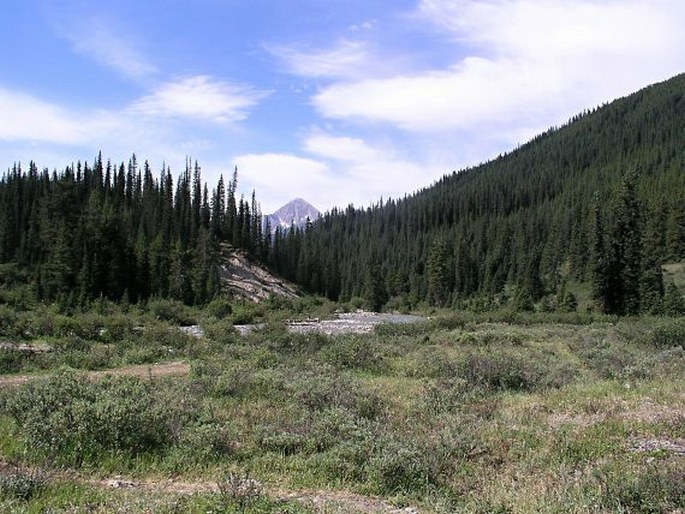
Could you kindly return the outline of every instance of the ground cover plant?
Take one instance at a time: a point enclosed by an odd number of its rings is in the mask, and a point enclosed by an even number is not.
[[[0,336],[9,344],[51,348],[32,352],[3,346],[0,379],[0,511],[16,512],[111,512],[382,512],[407,508],[422,512],[676,512],[685,506],[685,318],[623,318],[568,314],[435,312],[431,319],[408,325],[381,325],[368,334],[291,333],[286,320],[322,317],[341,307],[321,300],[305,299],[252,306],[217,302],[206,309],[184,307],[158,299],[150,307],[103,304],[86,312],[66,314],[48,306],[25,310],[5,307]],[[176,375],[160,376],[153,371],[168,362],[182,361],[185,367]],[[232,323],[259,321],[260,327],[240,336]],[[142,364],[150,373],[128,374],[131,364]],[[182,332],[179,324],[198,324],[199,332]],[[125,370],[117,375],[103,376],[105,369]]]

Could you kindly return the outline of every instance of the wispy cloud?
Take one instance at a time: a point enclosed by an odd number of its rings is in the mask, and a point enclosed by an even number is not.
[[[242,154],[232,159],[239,171],[239,181],[242,186],[258,190],[264,213],[270,213],[297,196],[305,197],[314,202],[320,199],[321,192],[335,189],[336,181],[329,166],[324,162],[286,153]]]
[[[22,140],[38,142],[50,142],[62,144],[74,144],[84,141],[93,125],[102,122],[100,116],[95,116],[89,121],[61,107],[26,94],[0,88],[0,140],[17,141]]]
[[[367,44],[361,41],[342,40],[334,47],[323,50],[311,50],[290,46],[266,45],[265,49],[275,56],[281,61],[288,72],[304,77],[325,77],[332,78],[347,77],[357,75],[366,67],[368,57]]]
[[[247,86],[232,84],[215,79],[209,76],[203,75],[185,78],[164,84],[149,95],[144,97],[132,105],[131,110],[135,113],[150,117],[169,118],[185,118],[209,121],[220,123],[235,122],[245,119],[250,108],[254,106],[269,93],[257,91]]]
[[[333,136],[323,133],[317,133],[307,138],[304,143],[304,150],[308,152],[319,156],[325,158],[348,162],[360,162],[377,160],[379,156],[379,152],[367,144],[364,140],[360,138]]]
[[[132,34],[128,34],[120,27],[114,27],[113,23],[96,16],[92,16],[84,19],[80,19],[78,25],[72,21],[68,22],[60,31],[70,42],[76,52],[90,57],[100,64],[112,69],[125,76],[136,78],[152,74],[157,71],[155,66],[149,62],[137,48],[135,43],[136,37]]]
[[[359,207],[366,207],[382,198],[399,197],[425,186],[446,171],[438,165],[411,160],[403,157],[391,147],[373,145],[361,138],[335,135],[316,128],[302,143],[301,153],[309,156],[287,153],[249,154],[235,157],[232,162],[237,164],[242,184],[256,189],[263,202],[264,212],[271,212],[294,197],[304,197],[322,210],[329,210],[335,206],[344,207],[351,203]]]
[[[685,68],[685,55],[680,50],[685,44],[685,3],[664,0],[634,1],[531,2],[527,0],[452,1],[422,0],[416,17],[468,50],[466,55],[455,59],[450,67],[415,73],[398,73],[394,77],[340,81],[320,90],[312,99],[316,109],[327,118],[366,122],[387,123],[405,130],[422,132],[481,129],[495,123],[513,132],[512,126],[523,124],[543,129],[582,109],[628,93],[648,83],[668,78],[673,69]]]

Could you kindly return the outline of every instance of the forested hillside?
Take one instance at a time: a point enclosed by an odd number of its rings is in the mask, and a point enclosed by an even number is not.
[[[175,184],[170,169],[164,166],[156,179],[147,161],[140,168],[135,156],[118,166],[103,162],[100,154],[92,165],[80,162],[59,172],[39,171],[33,162],[25,171],[17,163],[0,180],[0,279],[5,285],[19,284],[18,290],[34,299],[59,302],[66,306],[82,305],[96,297],[135,302],[154,296],[175,298],[190,304],[201,304],[213,298],[219,291],[219,242],[224,241],[247,252],[252,258],[265,258],[270,245],[268,233],[263,235],[259,207],[253,194],[251,202],[236,197],[237,169],[226,187],[222,177],[210,195],[207,185],[202,183],[199,164],[189,162]]]
[[[16,164],[0,178],[0,282],[25,284],[20,290],[36,299],[75,305],[99,297],[134,302],[154,296],[175,298],[190,304],[203,304],[219,293],[219,241],[244,250],[252,259],[268,263],[274,271],[312,291],[336,299],[363,298],[369,308],[413,308],[420,304],[487,309],[507,304],[518,309],[547,308],[574,310],[578,304],[568,284],[584,284],[597,310],[616,314],[654,313],[683,308],[678,291],[663,280],[661,265],[685,258],[685,74],[577,116],[563,127],[551,129],[515,150],[480,166],[452,173],[430,187],[399,200],[389,199],[367,209],[334,210],[304,228],[292,230],[263,228],[260,210],[253,193],[251,201],[236,198],[237,170],[226,186],[222,178],[212,191],[201,181],[199,165],[189,162],[175,184],[170,170],[164,165],[157,179],[147,162],[140,167],[135,158],[116,166],[98,156],[92,165],[80,162],[59,172]]]
[[[620,314],[662,310],[664,288],[660,264],[685,258],[685,74],[578,116],[561,128],[553,128],[513,151],[477,167],[450,174],[432,186],[399,200],[389,199],[370,208],[328,212],[320,221],[292,234],[276,233],[274,269],[314,291],[335,298],[364,297],[370,307],[378,309],[389,301],[392,307],[414,306],[423,301],[438,306],[452,305],[488,307],[510,301],[525,309],[547,295],[557,307],[575,308],[573,297],[564,293],[568,281],[592,283],[594,303],[601,310]]]

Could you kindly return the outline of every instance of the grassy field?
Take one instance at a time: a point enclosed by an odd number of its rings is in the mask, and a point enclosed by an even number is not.
[[[142,310],[105,304],[88,313],[65,315],[45,306],[28,311],[0,306],[0,342],[33,345],[34,351],[20,351],[5,345],[0,352],[0,512],[444,512],[520,513],[683,512],[685,499],[685,318],[616,319],[576,315],[536,315],[437,313],[427,321],[410,325],[379,325],[373,333],[333,336],[289,333],[284,319],[328,316],[338,306],[310,299],[296,302],[226,307],[221,301],[200,312],[161,299]],[[233,322],[265,321],[264,327],[245,336],[235,334]],[[178,324],[201,324],[205,335],[198,338],[177,329]]]

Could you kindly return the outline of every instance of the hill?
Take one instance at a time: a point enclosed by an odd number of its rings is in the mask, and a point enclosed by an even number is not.
[[[685,258],[685,101],[685,74],[598,108],[581,113],[560,128],[552,128],[526,144],[487,163],[447,175],[433,185],[401,200],[391,200],[364,210],[351,208],[326,213],[308,233],[289,238],[279,250],[281,256],[275,260],[278,271],[313,291],[344,300],[363,295],[371,306],[411,307],[423,302],[439,305],[503,304],[522,291],[534,301],[564,295],[568,283],[590,283],[599,276],[593,265],[603,259],[614,266],[621,287],[643,287],[643,271],[650,266]],[[636,201],[631,213],[638,275],[631,277],[625,261],[626,226],[620,224],[623,215],[621,187],[628,186]],[[656,305],[664,290],[657,276],[654,281]],[[601,299],[601,291],[593,291],[593,296],[607,312],[613,308]],[[648,291],[643,291],[641,309],[660,308],[645,301]],[[619,304],[617,310],[630,311],[635,306]]]

